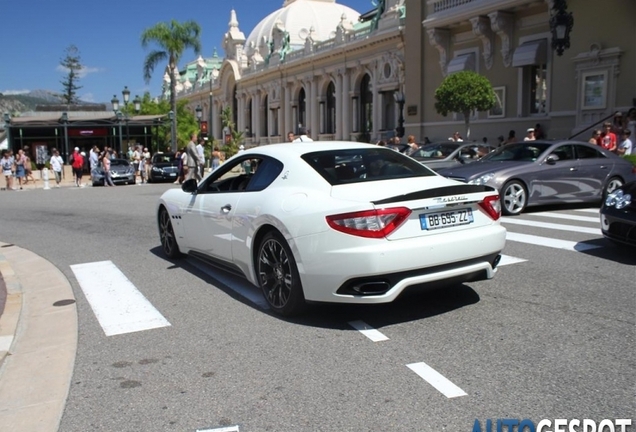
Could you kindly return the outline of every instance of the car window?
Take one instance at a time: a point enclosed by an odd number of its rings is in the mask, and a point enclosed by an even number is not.
[[[153,164],[164,163],[169,163],[175,161],[176,161],[175,154],[173,153],[160,153],[153,155],[152,162]]]
[[[305,154],[302,157],[309,165],[332,185],[348,183],[426,176],[435,176],[434,172],[412,158],[386,148],[375,146],[369,146],[368,148],[333,150],[316,152]]]
[[[481,160],[496,161],[522,161],[531,162],[536,161],[538,157],[552,145],[551,143],[543,142],[525,142],[523,143],[507,144],[488,154],[481,158]]]
[[[564,145],[556,147],[551,153],[552,154],[558,156],[560,162],[561,161],[567,160],[571,160],[575,159],[574,152],[574,148],[572,145],[568,144],[569,145]]]
[[[575,145],[576,150],[578,159],[587,159],[606,158],[606,156],[597,149],[591,147],[580,145]]]
[[[282,170],[282,164],[277,161],[259,156],[247,156],[235,159],[230,162],[225,162],[202,182],[198,189],[198,193],[220,193],[262,190],[270,184]]]
[[[426,145],[422,147],[412,154],[412,156],[422,158],[431,158],[436,159],[441,158],[445,158],[449,156],[458,148],[458,144],[448,143],[438,143],[436,144],[432,144]]]

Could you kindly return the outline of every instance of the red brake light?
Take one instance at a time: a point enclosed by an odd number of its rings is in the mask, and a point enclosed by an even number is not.
[[[349,213],[327,216],[326,219],[330,227],[338,231],[351,235],[370,238],[382,238],[387,236],[401,225],[408,217],[411,213],[410,209],[403,207],[372,210]]]
[[[499,195],[493,195],[485,197],[483,201],[479,202],[479,206],[495,221],[499,219],[501,215],[501,206],[500,199]]]

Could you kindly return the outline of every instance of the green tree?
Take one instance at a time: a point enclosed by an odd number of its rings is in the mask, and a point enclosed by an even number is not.
[[[143,31],[141,37],[141,45],[145,50],[151,43],[157,45],[159,49],[154,49],[145,57],[143,68],[145,82],[150,83],[151,76],[156,66],[161,63],[167,62],[165,70],[170,78],[170,106],[173,113],[178,114],[178,109],[176,101],[176,86],[178,75],[175,71],[182,56],[187,49],[192,49],[197,56],[201,50],[200,36],[201,30],[199,24],[191,20],[181,23],[175,20],[165,23],[159,23]],[[172,126],[172,138],[173,146],[179,146],[177,139],[177,115],[175,114]]]
[[[485,111],[490,109],[496,104],[496,97],[491,84],[487,78],[473,71],[461,71],[447,76],[435,92],[435,107],[438,113],[446,117],[449,112],[462,113],[464,117],[466,130],[466,137],[470,138],[470,116],[473,111]]]
[[[59,82],[63,85],[63,90],[61,96],[64,102],[69,105],[74,105],[78,103],[77,90],[83,88],[78,85],[82,68],[81,59],[79,49],[74,45],[70,45],[65,49],[66,56],[60,60],[60,65],[62,69],[66,74],[65,78]]]
[[[229,139],[224,138],[224,144],[222,149],[228,158],[237,153],[239,146],[243,140],[243,132],[237,131],[233,119],[232,110],[230,106],[226,106],[221,112],[221,120],[223,129],[229,131]]]

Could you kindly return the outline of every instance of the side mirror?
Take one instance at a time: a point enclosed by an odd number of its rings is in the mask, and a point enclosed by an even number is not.
[[[559,157],[555,154],[551,154],[547,156],[546,161],[547,164],[554,165],[559,159]]]
[[[196,179],[187,179],[182,185],[182,190],[187,193],[195,193],[197,190],[197,183]]]

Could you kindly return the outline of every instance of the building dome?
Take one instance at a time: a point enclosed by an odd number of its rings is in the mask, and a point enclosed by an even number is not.
[[[359,13],[353,9],[344,5],[338,4],[333,0],[285,0],[282,8],[272,13],[259,22],[250,34],[245,43],[245,51],[248,56],[253,54],[254,50],[258,49],[263,57],[267,54],[267,44],[272,38],[273,29],[288,31],[290,47],[294,50],[304,46],[306,37],[312,32],[312,38],[316,41],[323,41],[334,37],[338,24],[344,21],[352,24],[358,21]]]

